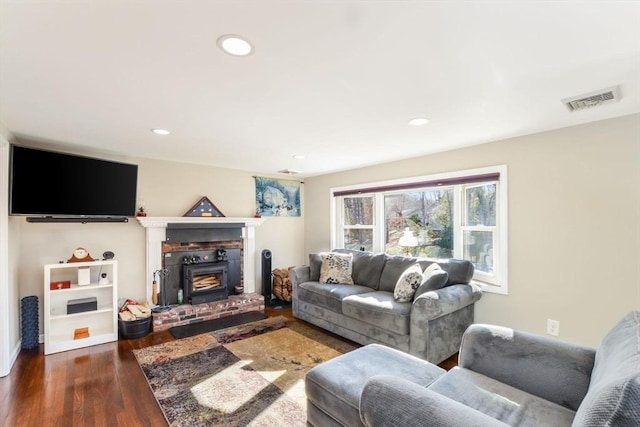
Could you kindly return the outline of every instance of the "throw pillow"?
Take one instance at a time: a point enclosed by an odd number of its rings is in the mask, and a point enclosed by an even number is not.
[[[397,302],[408,302],[412,301],[414,294],[422,282],[423,274],[420,264],[416,263],[403,271],[395,285],[394,292],[394,297]]]
[[[337,253],[325,253],[321,254],[322,260],[319,282],[326,284],[336,284],[340,283],[345,284],[354,284],[352,277],[353,256],[351,253],[347,254]]]
[[[436,263],[433,263],[426,268],[423,273],[422,282],[419,287],[416,291],[414,297],[416,298],[422,294],[426,292],[432,291],[440,289],[445,286],[448,280],[448,273],[442,269],[440,265]]]

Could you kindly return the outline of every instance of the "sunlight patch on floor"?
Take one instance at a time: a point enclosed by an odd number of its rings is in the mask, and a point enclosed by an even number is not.
[[[256,371],[244,369],[244,367],[253,361],[247,360],[243,360],[235,363],[194,385],[191,389],[191,393],[200,405],[229,414],[234,412],[246,404],[257,394],[263,389],[270,385],[264,381],[261,376],[256,376]],[[224,395],[225,399],[220,399],[220,390],[224,390]],[[259,381],[255,381],[258,377]]]
[[[257,372],[270,382],[275,382],[276,380],[287,372],[286,370],[259,370],[255,372]]]

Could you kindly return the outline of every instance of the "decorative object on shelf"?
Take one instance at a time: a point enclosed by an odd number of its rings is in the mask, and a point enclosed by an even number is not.
[[[91,256],[86,248],[82,247],[77,247],[74,251],[71,258],[66,262],[83,262],[94,261],[94,260]]]
[[[136,213],[136,217],[146,217],[147,215],[147,214],[144,209],[145,208],[141,206]]]
[[[108,285],[109,283],[109,281],[107,273],[101,273],[100,275],[99,284],[102,285]]]
[[[301,181],[296,181],[262,177],[254,177],[256,189],[256,210],[255,217],[268,216],[280,216],[297,217],[301,216]]]
[[[81,267],[77,269],[78,279],[78,283],[76,283],[80,286],[83,286],[90,285],[91,282],[90,277],[90,267]]]
[[[182,216],[184,217],[226,217],[207,197],[203,197]]]
[[[157,313],[165,312],[170,310],[172,308],[166,303],[165,279],[169,274],[169,269],[159,269],[153,272],[153,290],[152,300],[158,301],[157,298],[157,294],[156,290],[158,289],[157,282],[158,276],[161,280],[160,293],[161,299],[160,304],[152,309],[152,312]],[[158,304],[155,301],[154,304]]]
[[[71,282],[68,280],[64,281],[59,281],[51,282],[50,285],[50,290],[53,290],[66,289],[70,288]]]
[[[405,248],[405,252],[406,256],[411,256],[411,252],[412,248],[418,246],[418,240],[409,227],[406,227],[403,234],[398,241],[398,245]]]
[[[67,314],[71,314],[80,313],[88,311],[97,311],[97,297],[87,297],[83,298],[68,300],[67,305]]]
[[[103,259],[105,260],[109,260],[114,258],[114,252],[110,251],[105,251],[103,254]]]
[[[90,337],[89,328],[87,327],[81,327],[83,328],[78,328],[74,330],[74,340],[79,339],[86,338]]]

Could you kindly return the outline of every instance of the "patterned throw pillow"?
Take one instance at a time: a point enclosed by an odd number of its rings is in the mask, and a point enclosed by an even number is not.
[[[353,256],[351,253],[347,254],[337,253],[324,253],[321,255],[322,259],[319,282],[326,284],[354,284],[352,277]]]
[[[417,263],[407,268],[403,273],[402,273],[397,282],[394,289],[394,297],[397,302],[408,302],[412,301],[414,294],[422,282],[422,267]]]

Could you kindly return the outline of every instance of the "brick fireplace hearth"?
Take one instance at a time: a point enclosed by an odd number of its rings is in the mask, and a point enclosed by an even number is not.
[[[220,318],[251,311],[257,311],[264,310],[265,306],[264,296],[254,293],[248,293],[239,295],[230,295],[228,299],[201,304],[194,305],[186,304],[173,306],[171,310],[161,313],[153,313],[153,331],[163,331],[175,326],[180,326]]]

